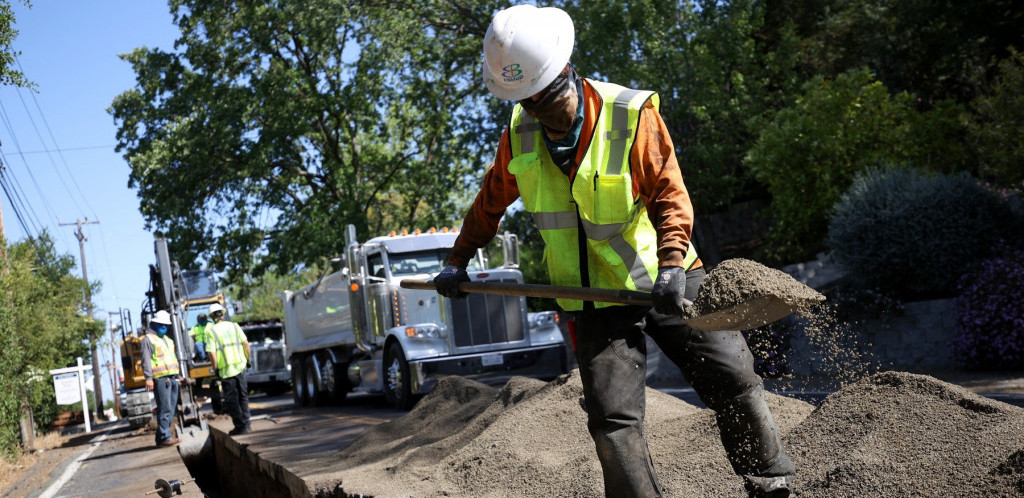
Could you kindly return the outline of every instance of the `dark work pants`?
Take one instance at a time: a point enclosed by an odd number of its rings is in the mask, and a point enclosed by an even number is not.
[[[175,416],[179,391],[179,386],[175,375],[153,378],[154,390],[154,396],[157,406],[157,429],[155,437],[156,444],[160,444],[172,438],[170,427]]]
[[[244,372],[232,377],[220,379],[221,387],[224,400],[224,409],[231,416],[235,429],[250,428],[250,413],[249,408],[247,383]]]
[[[686,326],[680,317],[661,315],[646,307],[630,306],[614,306],[576,313],[577,355],[588,417],[588,428],[594,440],[603,471],[606,497],[644,497],[662,495],[642,427],[645,414],[646,348],[644,333],[648,334],[679,368],[705,404],[715,412],[724,447],[735,472],[746,477],[793,476],[796,469],[782,447],[775,423],[767,407],[762,380],[753,370],[753,358],[741,333],[737,331],[697,331]],[[687,273],[686,297],[693,301],[705,272],[699,269]]]

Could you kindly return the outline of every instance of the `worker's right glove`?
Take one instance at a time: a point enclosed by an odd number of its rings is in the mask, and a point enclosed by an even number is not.
[[[669,315],[682,315],[684,307],[691,303],[684,297],[686,285],[686,270],[681,267],[661,267],[651,292],[654,309],[659,313]]]
[[[470,279],[466,270],[457,266],[449,265],[439,274],[433,280],[438,293],[445,297],[459,299],[465,298],[468,294],[459,290],[458,285],[461,282],[469,282]]]

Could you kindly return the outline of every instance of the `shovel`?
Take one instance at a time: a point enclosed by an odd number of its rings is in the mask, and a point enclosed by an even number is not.
[[[781,319],[804,307],[819,301],[821,299],[795,299],[791,296],[777,296],[768,294],[743,301],[734,305],[701,315],[690,316],[694,311],[691,302],[684,300],[684,322],[692,328],[699,330],[746,330],[756,328]],[[588,301],[646,306],[653,306],[652,294],[637,291],[500,282],[461,282],[458,287],[461,292],[546,298],[562,298]],[[436,290],[433,280],[406,279],[400,282],[401,287],[409,289]]]

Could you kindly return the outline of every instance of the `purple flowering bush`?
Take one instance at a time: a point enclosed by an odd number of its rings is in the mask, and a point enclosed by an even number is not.
[[[1024,370],[1024,250],[1004,249],[1001,256],[983,261],[977,268],[961,277],[958,286],[959,295],[954,299],[957,316],[957,333],[951,346],[952,354],[968,368],[990,370],[1001,369]]]

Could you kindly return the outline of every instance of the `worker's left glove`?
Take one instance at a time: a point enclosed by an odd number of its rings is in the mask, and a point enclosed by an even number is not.
[[[659,271],[651,292],[654,309],[659,313],[669,315],[682,315],[685,307],[691,304],[684,296],[686,287],[686,270],[681,267],[661,267]]]
[[[470,280],[467,271],[463,268],[453,265],[449,265],[439,274],[433,280],[437,292],[443,296],[450,298],[460,299],[465,298],[468,294],[459,290],[458,285],[462,282],[469,282]]]
[[[251,368],[251,362],[249,361],[246,362],[246,367],[244,368],[249,369]]]

